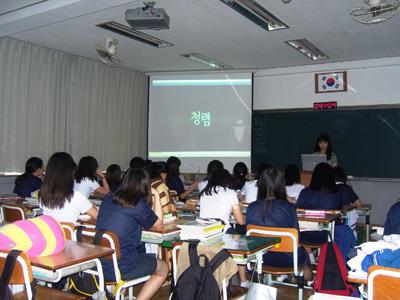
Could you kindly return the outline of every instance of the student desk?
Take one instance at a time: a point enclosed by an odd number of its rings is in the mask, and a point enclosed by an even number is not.
[[[67,240],[65,247],[60,253],[54,255],[31,258],[32,272],[34,278],[36,279],[54,283],[60,281],[62,277],[68,276],[77,272],[92,269],[90,268],[97,267],[97,272],[93,271],[99,276],[99,285],[102,292],[104,287],[104,278],[101,264],[99,258],[100,258],[113,254],[113,249],[89,244],[76,242],[71,240]]]
[[[366,240],[364,241],[368,242],[369,241],[370,227],[370,216],[372,205],[370,204],[363,204],[361,207],[356,209],[357,212],[360,217],[364,217],[365,219],[365,230]]]
[[[240,265],[244,265],[250,262],[255,260],[257,263],[257,270],[260,275],[262,271],[262,266],[263,260],[262,256],[271,248],[276,244],[280,244],[280,238],[263,237],[251,236],[244,236],[236,234],[224,234],[222,243],[217,244],[212,246],[220,247],[228,251],[232,256],[236,264]],[[177,240],[173,241],[165,241],[161,244],[165,248],[172,248],[177,245],[178,245],[183,241]]]
[[[338,211],[339,212],[331,211],[327,211],[325,215],[323,216],[313,216],[307,215],[305,214],[305,210],[301,209],[298,209],[297,212],[298,221],[312,222],[321,224],[331,233],[331,237],[333,241],[334,237],[335,222],[338,218],[342,217],[342,213]],[[300,230],[301,232],[301,227]]]

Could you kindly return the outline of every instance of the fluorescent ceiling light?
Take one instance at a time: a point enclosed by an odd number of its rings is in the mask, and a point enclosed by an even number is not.
[[[289,40],[284,42],[289,45],[310,59],[315,61],[316,60],[326,59],[330,57],[328,56],[318,48],[306,39],[300,39],[296,40]]]
[[[98,24],[96,26],[113,32],[138,41],[145,43],[154,47],[161,48],[171,46],[173,46],[173,44],[142,32],[135,30],[130,27],[124,25],[114,21],[109,21],[109,22]]]
[[[207,65],[215,69],[222,70],[228,69],[232,69],[234,68],[230,66],[207,57],[197,53],[192,53],[188,54],[184,54],[180,56],[182,56],[190,59]]]
[[[290,28],[282,21],[257,2],[254,0],[219,0],[224,3],[244,16],[264,29],[270,31]]]

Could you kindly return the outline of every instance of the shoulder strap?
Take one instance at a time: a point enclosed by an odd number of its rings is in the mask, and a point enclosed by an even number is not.
[[[190,266],[197,266],[199,265],[199,261],[197,249],[198,241],[191,241],[189,244],[188,248],[190,261]]]
[[[82,232],[84,228],[84,226],[77,226],[76,229],[76,237],[78,242],[82,242],[83,238],[82,237]]]
[[[217,253],[212,259],[209,263],[210,266],[213,273],[226,259],[227,259],[231,257],[231,255],[225,250],[223,249]]]
[[[17,258],[20,254],[23,251],[17,250],[11,250],[8,254],[7,256],[5,265],[1,276],[0,281],[8,285],[9,282],[13,271],[15,267]]]
[[[92,244],[96,245],[100,245],[101,240],[105,232],[105,230],[98,230],[97,228]]]

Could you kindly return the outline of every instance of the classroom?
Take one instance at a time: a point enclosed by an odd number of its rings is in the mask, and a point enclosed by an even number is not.
[[[254,273],[268,287],[269,299],[330,299],[317,285],[319,276],[314,257],[320,266],[322,246],[333,240],[340,245],[341,226],[352,228],[358,248],[350,247],[359,255],[362,249],[387,243],[394,256],[398,248],[394,223],[392,235],[387,236],[386,223],[397,218],[394,211],[400,198],[400,169],[397,162],[400,148],[400,34],[400,2],[396,0],[273,0],[159,0],[155,1],[101,0],[3,0],[0,4],[0,191],[1,219],[0,236],[0,266],[4,266],[4,245],[1,236],[14,233],[6,211],[8,206],[21,206],[25,217],[41,218],[42,213],[73,225],[63,251],[74,251],[78,238],[76,219],[51,214],[65,205],[53,185],[62,188],[68,204],[82,200],[86,205],[77,205],[83,216],[82,222],[94,232],[95,228],[112,231],[120,240],[127,225],[112,200],[116,194],[122,208],[128,205],[137,219],[130,242],[141,244],[134,252],[153,253],[157,259],[148,261],[150,279],[130,273],[136,280],[129,280],[137,299],[167,299],[176,275],[172,260],[175,243],[160,242],[160,238],[173,239],[179,227],[180,240],[193,240],[184,218],[223,220],[205,226],[222,228],[224,239],[241,236],[254,235],[249,228],[263,222],[247,223],[255,216],[243,189],[252,182],[255,188],[265,181],[265,188],[258,188],[257,200],[264,191],[265,199],[282,199],[269,188],[281,179],[287,183],[288,164],[299,168],[299,180],[292,182],[311,190],[318,180],[313,168],[321,161],[335,168],[324,171],[334,176],[343,168],[344,180],[334,179],[350,187],[361,204],[333,207],[303,206],[287,192],[283,198],[294,201],[296,225],[261,225],[276,227],[300,227],[298,241],[305,254],[315,279],[305,280],[303,288],[295,276],[281,277],[264,269],[269,259],[284,241],[266,237],[272,244],[243,261],[234,250],[224,247],[233,257],[235,273],[217,284],[223,299],[244,299],[248,287],[242,282],[255,282]],[[400,272],[392,269],[380,277],[394,284],[372,286],[372,275],[355,273],[343,282],[351,286],[353,296],[363,299],[396,299]],[[141,178],[142,188],[150,177],[152,190],[142,189],[140,198],[149,198],[152,210],[135,199],[129,204],[120,192],[121,180],[116,183],[110,178],[112,170],[123,175],[127,185]],[[36,257],[25,250],[35,281],[53,283],[61,293],[60,282],[73,274],[43,270],[42,254]],[[201,208],[221,186],[226,190],[235,191],[232,209],[227,216],[218,215],[219,205],[214,203],[206,210]],[[30,166],[40,164],[29,173],[41,178],[37,187],[24,194],[16,187],[28,170],[29,158],[34,158]],[[302,232],[313,231],[315,225],[327,227],[322,232],[331,232],[318,247],[304,241]],[[90,257],[90,268],[96,265],[99,277],[111,270],[101,257],[117,255],[104,250],[103,256]],[[235,182],[235,167],[239,161],[247,174]],[[353,274],[355,258],[344,257],[346,272]],[[82,199],[67,193],[71,184],[83,194]],[[123,278],[131,265],[127,263],[119,266]],[[122,288],[123,297],[131,299],[131,288]],[[107,275],[99,290],[110,290]],[[79,182],[94,181],[91,187],[78,188]],[[85,163],[95,169],[92,175],[86,174]],[[59,226],[46,219],[55,234]],[[138,204],[143,213],[136,216],[133,208]],[[58,172],[61,165],[73,177]],[[158,222],[161,229],[146,231]],[[335,293],[334,299],[352,295]],[[155,182],[161,206],[154,194]],[[264,213],[274,207],[264,204]],[[293,285],[280,287],[281,280]],[[213,244],[207,237],[203,247]],[[259,299],[249,293],[246,299]],[[319,145],[324,142],[330,146],[326,149]],[[114,281],[122,277],[115,272]],[[171,224],[163,225],[171,217]],[[394,264],[381,266],[396,268]]]

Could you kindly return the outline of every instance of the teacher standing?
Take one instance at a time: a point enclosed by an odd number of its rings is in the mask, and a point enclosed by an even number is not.
[[[317,138],[316,143],[314,149],[314,153],[317,154],[325,154],[327,159],[327,163],[333,167],[336,167],[338,164],[337,156],[335,154],[332,149],[332,145],[330,137],[325,133],[323,133]]]

